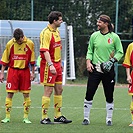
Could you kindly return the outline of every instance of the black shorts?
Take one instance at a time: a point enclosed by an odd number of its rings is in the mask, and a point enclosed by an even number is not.
[[[105,97],[106,97],[106,101],[109,103],[112,103],[113,101],[113,96],[115,81],[115,74],[114,69],[113,67],[109,73],[101,73],[96,71],[96,70],[95,68],[91,74],[89,71],[89,74],[87,86],[86,97],[84,98],[88,101],[93,100],[93,97],[97,89],[99,84],[100,84],[101,81],[103,86]]]

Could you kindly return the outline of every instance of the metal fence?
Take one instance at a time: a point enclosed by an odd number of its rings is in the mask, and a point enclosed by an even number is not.
[[[40,53],[40,32],[47,26],[48,22],[49,21],[25,21],[9,20],[11,21],[5,20],[0,20],[0,59],[4,50],[6,45],[8,41],[12,38],[13,34],[13,32],[16,28],[20,28],[24,31],[24,35],[29,38],[34,42],[35,50],[36,60]],[[66,79],[71,79],[71,80],[75,79],[75,70],[74,63],[73,46],[73,38],[72,26],[67,26],[67,25],[64,21],[59,28],[61,36],[62,50],[62,55],[63,73],[63,86],[65,83]]]
[[[0,19],[3,20],[26,20],[43,21],[47,21],[47,17],[50,12],[50,11],[57,10],[61,11],[63,14],[63,19],[68,25],[72,25],[73,26],[74,40],[75,62],[80,58],[85,58],[86,52],[88,45],[89,38],[92,33],[97,30],[96,21],[97,17],[101,14],[106,14],[110,16],[113,23],[115,27],[115,31],[120,37],[123,45],[124,51],[125,52],[128,45],[130,43],[133,41],[132,27],[133,9],[133,1],[131,0],[99,0],[57,0],[59,1],[53,0],[18,0],[20,1],[14,0],[2,0],[0,8],[2,8],[0,11]],[[116,73],[116,81],[119,82],[121,78],[120,77],[122,66],[119,64],[121,64],[123,59],[117,64]],[[86,66],[82,66],[83,71],[85,71]],[[121,76],[125,77],[125,73]],[[77,68],[81,66],[76,66]],[[78,69],[76,69],[77,71],[78,73]],[[80,75],[84,75],[83,73]],[[123,78],[123,82],[125,79]],[[20,7],[22,8],[17,8]]]

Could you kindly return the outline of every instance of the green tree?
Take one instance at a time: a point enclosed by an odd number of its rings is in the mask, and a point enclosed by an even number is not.
[[[95,31],[97,30],[97,26],[96,25],[97,19],[100,14],[106,14],[110,16],[115,27],[116,27],[116,20],[115,22],[116,16],[116,1],[119,1],[118,8],[118,24],[117,31],[119,35],[122,40],[123,46],[125,51],[127,47],[130,42],[127,40],[132,40],[133,38],[133,33],[132,35],[133,29],[132,23],[133,15],[133,0],[33,0],[34,2],[34,14],[33,16],[35,21],[47,21],[47,17],[50,12],[54,10],[62,11],[63,15],[63,19],[68,25],[72,25],[73,26],[74,36],[74,40],[75,58],[80,61],[83,57],[85,59],[86,54],[90,35]],[[31,0],[1,0],[0,9],[0,19],[3,20],[31,20]],[[84,68],[83,66],[80,67]],[[79,64],[81,63],[76,63]]]
[[[107,0],[57,0],[59,1],[53,0],[33,0],[34,2],[34,7],[33,5],[34,11],[34,20],[37,21],[47,21],[47,17],[51,10],[58,10],[62,12],[63,14],[63,19],[68,25],[72,25],[73,26],[74,36],[74,40],[75,56],[77,57],[81,57],[81,56],[85,57],[86,53],[86,48],[87,50],[89,38],[92,33],[93,32],[97,30],[96,21],[96,20],[100,14],[106,14],[110,16],[114,25],[116,25],[115,23],[116,11],[116,0],[111,0],[113,1]],[[0,19],[21,20],[31,20],[31,0],[18,0],[20,1],[14,0],[1,0],[0,9]],[[119,0],[119,5],[118,28],[118,32],[122,34],[120,34],[121,39],[131,39],[132,35],[132,23],[133,5],[133,1],[131,0]]]
[[[29,20],[31,19],[31,15],[30,15],[31,13],[31,9],[30,0],[26,1],[28,0],[22,0],[16,1],[18,0],[14,1],[16,0],[1,0],[0,9],[0,19],[5,20]]]

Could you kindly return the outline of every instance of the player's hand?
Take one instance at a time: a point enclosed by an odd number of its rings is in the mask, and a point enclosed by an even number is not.
[[[127,78],[127,82],[130,84],[132,84],[132,80],[130,74]]]
[[[95,67],[98,72],[103,73],[103,72],[100,65],[102,64],[98,61],[98,62]]]
[[[115,62],[116,62],[116,59],[112,58],[108,61],[103,63],[101,63],[100,67],[101,65],[101,70],[105,73],[111,72],[110,71],[112,67],[113,67]]]
[[[87,71],[92,72],[94,68],[92,64],[87,62]]]
[[[49,66],[50,71],[53,75],[57,75],[55,74],[57,73],[55,68],[54,65],[50,65],[52,66]]]
[[[33,73],[31,73],[30,78],[30,79],[32,82],[35,78],[35,74]]]
[[[4,79],[4,73],[0,72],[0,82],[3,83]]]

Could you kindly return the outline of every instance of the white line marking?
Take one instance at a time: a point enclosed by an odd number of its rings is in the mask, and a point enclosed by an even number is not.
[[[74,110],[79,109],[84,109],[81,107],[62,107],[62,109],[67,109],[65,108],[72,109],[76,109]],[[114,108],[114,110],[121,110],[121,111],[125,110],[129,110],[129,108]],[[94,110],[106,110],[106,108],[91,108]],[[23,106],[22,106],[14,106],[11,108],[18,108],[16,109],[23,108]],[[42,107],[29,107],[32,108],[40,109]],[[5,106],[1,106],[1,108],[5,108]],[[49,108],[53,108],[55,107],[51,107]]]

